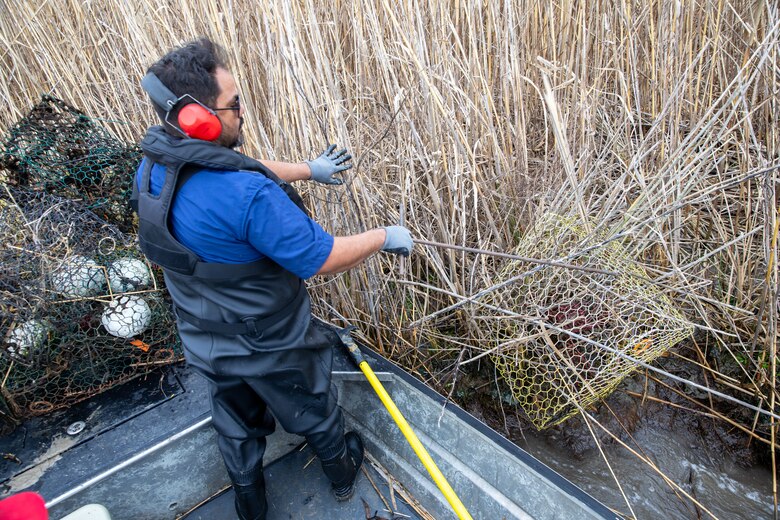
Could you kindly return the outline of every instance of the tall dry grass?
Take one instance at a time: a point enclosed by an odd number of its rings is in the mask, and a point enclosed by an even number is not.
[[[690,361],[701,368],[705,383],[777,413],[778,195],[780,140],[780,12],[770,0],[633,1],[385,1],[130,1],[91,2],[60,0],[29,2],[0,1],[0,129],[6,129],[46,92],[61,97],[104,121],[118,137],[135,142],[155,119],[138,83],[146,67],[172,46],[205,34],[227,47],[247,111],[245,152],[263,158],[297,161],[314,156],[331,140],[350,147],[356,161],[342,189],[306,187],[314,215],[331,232],[344,235],[382,224],[405,223],[417,238],[489,250],[511,251],[540,214],[551,211],[579,216],[620,240],[698,328]],[[494,285],[501,260],[442,247],[418,246],[410,261],[378,256],[352,272],[312,282],[318,313],[327,317],[347,316],[381,349],[442,390],[457,376],[457,365],[493,348],[472,317],[486,310],[468,298]],[[759,413],[723,417],[774,448],[777,426]],[[723,412],[714,398],[711,411]]]

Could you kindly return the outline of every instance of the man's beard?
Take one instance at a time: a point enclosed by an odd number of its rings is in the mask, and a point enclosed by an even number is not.
[[[244,121],[242,116],[239,123],[238,134],[234,142],[228,146],[232,149],[241,147],[244,143],[244,137],[242,129],[243,123]]]

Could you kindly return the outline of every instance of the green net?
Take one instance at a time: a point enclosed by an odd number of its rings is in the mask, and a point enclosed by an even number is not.
[[[27,115],[10,128],[0,150],[0,167],[8,170],[6,181],[12,185],[40,190],[83,201],[93,212],[127,232],[133,229],[133,215],[126,202],[129,196],[133,174],[142,156],[138,146],[126,144],[113,137],[96,121],[59,99],[44,95],[41,102],[34,106]]]
[[[608,241],[606,236],[589,232],[574,219],[548,213],[526,236],[516,251],[520,257],[548,259],[563,258],[575,251],[588,251],[567,262],[590,270],[538,265],[514,260],[499,274],[499,281],[517,280],[492,293],[485,301],[496,308],[510,309],[513,313],[481,318],[483,327],[490,330],[497,343],[492,357],[502,379],[508,386],[512,396],[537,428],[555,425],[610,394],[621,381],[639,366],[628,357],[645,362],[651,361],[691,334],[692,328],[668,298],[648,280],[647,274],[618,241]]]

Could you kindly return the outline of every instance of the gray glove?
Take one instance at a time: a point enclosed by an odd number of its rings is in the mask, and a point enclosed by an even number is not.
[[[402,226],[388,226],[383,228],[386,232],[386,236],[385,241],[381,249],[383,251],[408,257],[413,247],[413,241],[410,233],[408,229]]]
[[[331,144],[323,153],[314,160],[306,161],[311,171],[311,179],[320,183],[334,185],[339,185],[343,183],[342,179],[333,175],[352,168],[351,157],[346,148],[336,152],[336,144]]]

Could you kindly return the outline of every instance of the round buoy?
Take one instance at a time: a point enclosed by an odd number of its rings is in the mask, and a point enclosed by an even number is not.
[[[48,339],[49,332],[54,328],[48,321],[44,320],[33,319],[22,323],[15,328],[11,333],[8,339],[8,345],[7,349],[10,354],[14,356],[25,356],[30,352],[39,349],[44,346]]]
[[[111,289],[114,293],[119,293],[138,290],[138,289],[151,283],[151,276],[147,265],[142,261],[135,258],[127,257],[114,262],[107,268],[108,278]]]
[[[102,315],[101,320],[102,325],[111,335],[124,338],[134,337],[144,331],[149,325],[151,321],[151,309],[145,300],[139,296],[135,295],[123,295],[113,300],[107,307]]]
[[[89,258],[78,255],[73,255],[64,259],[57,267],[51,275],[52,286],[57,293],[69,298],[77,298],[98,294],[105,284],[105,276],[101,267]]]

